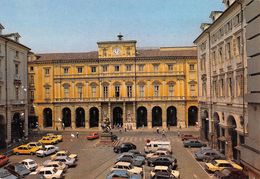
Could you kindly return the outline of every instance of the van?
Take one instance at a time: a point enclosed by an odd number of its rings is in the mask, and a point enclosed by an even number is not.
[[[144,148],[145,153],[155,152],[159,149],[166,149],[171,152],[172,152],[171,148],[171,144],[170,141],[151,141],[147,143],[146,144]]]

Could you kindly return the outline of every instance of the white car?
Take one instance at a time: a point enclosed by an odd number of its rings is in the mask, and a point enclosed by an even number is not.
[[[140,174],[142,177],[143,173],[143,168],[139,167],[136,167],[131,164],[132,163],[126,162],[117,162],[110,170],[110,171],[119,170],[126,170],[131,173],[134,174]]]
[[[20,162],[20,163],[24,165],[28,170],[32,171],[36,170],[36,169],[38,166],[38,164],[36,163],[37,162],[31,159],[26,159]]]
[[[59,170],[54,167],[41,167],[41,169],[40,170],[36,172],[33,172],[29,175],[37,174],[37,173],[44,176],[47,179],[60,179],[64,177],[63,171],[61,170]]]
[[[59,149],[59,147],[52,145],[46,145],[45,148],[37,151],[36,154],[38,157],[44,157],[51,154],[56,153]]]
[[[64,163],[58,161],[46,160],[43,164],[44,167],[54,167],[59,170],[63,170],[61,171],[66,172],[68,168],[68,166]]]
[[[170,169],[168,166],[155,166],[155,168],[151,171],[150,175],[151,173],[151,177],[152,179],[157,172],[165,171],[172,175],[176,178],[180,178],[180,174],[179,171]]]
[[[146,155],[146,157],[147,159],[151,158],[155,158],[163,156],[169,156],[170,155],[167,151],[161,150],[159,150],[154,153],[150,153]]]

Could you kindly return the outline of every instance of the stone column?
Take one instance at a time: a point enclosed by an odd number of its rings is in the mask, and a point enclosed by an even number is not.
[[[136,120],[137,122],[136,115],[136,104],[134,101],[133,106],[133,113],[132,118],[133,122],[132,120],[133,128],[134,129],[138,128],[136,126]]]
[[[165,130],[167,127],[167,110],[165,105],[166,104],[162,105],[162,126]]]
[[[87,106],[88,107],[84,107],[85,113],[85,129],[89,129],[89,107]]]
[[[127,103],[123,102],[123,117],[122,115],[123,119],[123,123],[125,128],[127,127],[126,122],[127,124],[126,116],[127,118],[126,104]]]
[[[76,119],[76,114],[75,107],[74,106],[70,108],[71,110],[71,128],[74,129],[76,128],[76,121],[75,117]]]
[[[185,111],[186,113],[185,109],[185,105],[184,103],[180,103],[178,106],[177,111],[177,127],[186,128],[185,115]]]
[[[149,105],[147,109],[147,121],[148,129],[151,129],[152,127],[152,115],[151,106]]]
[[[102,120],[102,112],[101,103],[99,104],[98,105],[99,114],[98,112],[99,116],[99,125],[98,126],[99,130],[103,129],[101,128]]]
[[[12,118],[12,114],[9,110],[7,113],[6,119],[5,119],[7,123],[7,127],[6,131],[7,135],[6,141],[7,145],[10,141],[11,143],[11,122],[13,119]]]

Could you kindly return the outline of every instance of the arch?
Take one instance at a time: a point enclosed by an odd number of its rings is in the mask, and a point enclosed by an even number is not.
[[[152,127],[158,126],[162,126],[162,111],[161,107],[157,106],[155,106],[154,108],[153,106],[152,113]]]
[[[137,119],[136,123],[137,127],[147,126],[147,109],[143,106],[142,106],[138,108],[137,111]]]
[[[64,127],[71,127],[71,110],[68,108],[63,108],[62,113],[62,121],[64,125]]]
[[[85,127],[85,110],[83,108],[79,107],[76,109],[76,127]]]
[[[114,126],[117,125],[123,126],[123,111],[121,107],[115,107],[113,110],[113,124]]]
[[[52,127],[52,109],[48,108],[45,108],[43,111],[43,126],[46,127]]]
[[[172,106],[171,106],[167,108],[167,126],[177,126],[177,111],[176,107]]]
[[[0,130],[1,128],[0,133],[0,149],[5,147],[6,143],[5,141],[6,137],[6,128],[5,119],[3,115],[0,115]]]
[[[202,119],[201,124],[203,133],[204,139],[208,141],[209,139],[209,115],[207,110],[205,110],[204,109],[203,114],[201,118]]]
[[[236,148],[235,148],[237,145],[237,132],[236,130],[237,126],[236,121],[234,117],[235,116],[230,115],[230,117],[229,115],[227,119],[228,133],[229,137],[231,141],[232,152],[233,154],[233,159],[237,160],[238,158],[238,152]]]
[[[198,108],[195,106],[190,106],[188,109],[188,126],[195,126],[197,124],[198,120]]]
[[[94,127],[98,127],[99,125],[99,112],[98,108],[94,107],[92,107],[91,109],[90,107],[89,114],[89,118],[90,116],[89,122],[89,126],[90,128]]]
[[[24,119],[23,119],[21,114],[19,112],[15,112],[17,113],[14,113],[11,124],[11,139],[12,141],[18,139],[22,138],[24,135]]]

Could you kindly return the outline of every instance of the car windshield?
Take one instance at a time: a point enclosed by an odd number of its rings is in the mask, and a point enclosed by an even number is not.
[[[17,172],[25,170],[25,167],[22,165],[18,165],[17,164],[16,169]]]
[[[54,168],[53,171],[55,173],[59,170],[56,168]]]
[[[35,164],[35,161],[30,161],[29,163],[30,165]]]
[[[214,165],[217,165],[217,163],[214,159],[211,163]]]

